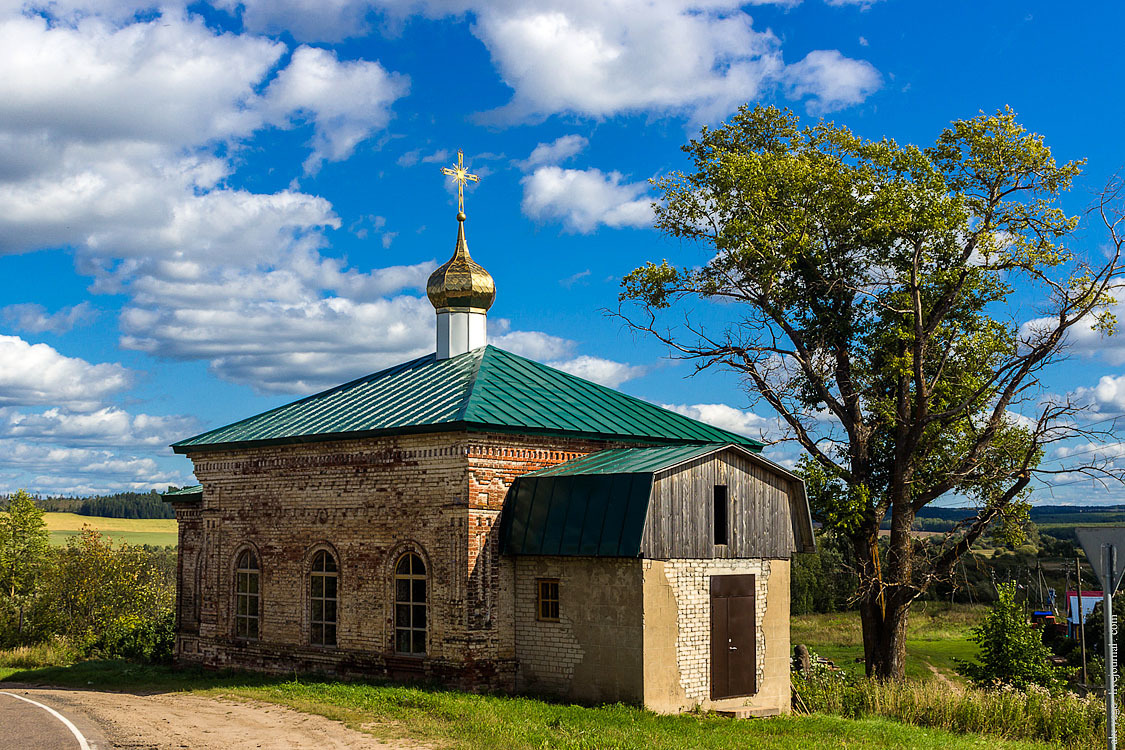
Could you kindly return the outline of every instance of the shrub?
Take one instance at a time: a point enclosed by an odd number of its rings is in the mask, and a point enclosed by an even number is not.
[[[170,664],[174,653],[175,635],[175,614],[170,610],[158,618],[145,618],[126,623],[117,623],[110,629],[94,644],[94,648],[104,657],[113,658],[123,658],[157,664]]]
[[[78,656],[72,646],[62,638],[54,638],[32,646],[21,646],[0,652],[0,667],[20,669],[33,669],[42,667],[68,665],[77,660]]]
[[[1021,690],[1033,685],[1054,689],[1061,685],[1063,674],[1049,663],[1051,652],[1043,641],[1041,632],[1030,625],[1021,606],[1016,601],[1016,588],[1013,582],[999,584],[998,600],[978,627],[974,628],[970,637],[979,647],[979,663],[957,660],[959,670],[977,685],[985,687],[1007,685]]]

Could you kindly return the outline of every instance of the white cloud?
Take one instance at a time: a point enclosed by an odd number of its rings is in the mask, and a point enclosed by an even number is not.
[[[777,39],[772,33],[753,30],[751,17],[740,10],[737,3],[626,0],[611,4],[596,2],[540,2],[487,4],[479,7],[474,32],[485,42],[502,77],[515,91],[512,100],[499,114],[514,119],[527,119],[565,112],[603,117],[644,110],[687,112],[696,121],[713,121],[734,109],[739,103],[756,98],[766,82],[783,68]]]
[[[829,112],[862,102],[881,86],[881,76],[869,62],[844,57],[838,50],[817,50],[809,53],[803,60],[786,68],[783,79],[786,83],[789,96],[795,99],[810,97],[806,105],[810,112],[818,114]]]
[[[24,303],[9,305],[0,309],[0,316],[9,321],[15,328],[30,333],[39,333],[48,332],[56,334],[63,334],[78,326],[89,324],[99,314],[86,300],[76,305],[62,308],[54,313],[48,314],[44,306],[33,303]]]
[[[369,17],[375,3],[364,0],[319,0],[312,2],[304,0],[215,0],[214,5],[234,13],[240,13],[244,25],[247,29],[273,34],[285,31],[293,32],[298,38],[309,40],[338,41],[345,38],[365,35],[370,29]]]
[[[569,356],[575,347],[575,342],[564,338],[534,331],[517,331],[507,332],[509,321],[501,319],[489,326],[506,332],[489,336],[490,343],[524,357],[538,361],[558,359]]]
[[[560,285],[568,289],[569,289],[591,275],[591,269],[586,269],[560,280]]]
[[[776,427],[776,419],[762,417],[752,412],[741,410],[722,403],[702,403],[698,404],[663,404],[664,408],[725,430],[760,439],[765,432],[772,432]]]
[[[96,409],[103,398],[121,391],[131,385],[133,377],[130,371],[118,364],[92,364],[82,359],[64,356],[45,343],[32,344],[16,336],[0,335],[0,406],[27,406],[32,405],[63,406],[80,411]]]
[[[648,369],[642,366],[631,365],[602,358],[586,355],[582,355],[571,359],[545,363],[550,366],[577,376],[608,387],[615,388],[622,383],[643,376]]]
[[[618,172],[604,173],[597,169],[579,170],[544,165],[520,180],[524,190],[522,206],[524,214],[539,221],[560,220],[569,231],[589,234],[602,224],[614,228],[650,226],[653,217],[650,200],[647,196],[648,185],[644,182],[623,183],[624,176]]]
[[[41,16],[0,19],[0,188],[0,253],[73,246],[79,271],[94,278],[92,291],[126,296],[120,319],[122,346],[169,358],[206,360],[220,377],[270,391],[303,392],[431,349],[432,311],[425,300],[402,292],[423,286],[433,262],[361,272],[321,253],[324,230],[341,226],[329,202],[294,188],[266,194],[226,186],[240,145],[265,128],[309,126],[312,136],[307,170],[327,159],[343,159],[388,124],[391,103],[406,93],[407,80],[370,61],[341,61],[330,51],[301,45],[286,59],[286,44],[248,34],[216,33],[199,19],[174,10],[138,23],[116,4],[101,18],[53,5],[51,22]],[[64,326],[34,309],[6,310],[33,327]],[[96,393],[85,405],[95,409]]]
[[[574,134],[562,136],[550,143],[539,143],[532,151],[528,158],[518,164],[521,169],[526,171],[538,166],[547,165],[556,165],[576,155],[586,148],[588,141],[585,137]]]
[[[40,492],[53,492],[69,494],[88,494],[126,490],[147,490],[167,484],[184,484],[186,478],[178,472],[163,469],[154,458],[117,453],[108,450],[52,446],[4,439],[0,441],[0,452],[4,457],[3,465],[8,469],[7,478],[30,477],[28,485]]]
[[[55,142],[113,143],[123,140],[180,146],[247,134],[261,122],[261,114],[255,111],[255,89],[286,50],[284,45],[264,38],[214,33],[200,21],[172,14],[153,21],[119,27],[97,18],[86,18],[74,26],[51,23],[43,16],[14,16],[0,21],[0,95],[6,106],[0,111],[0,130],[18,133],[46,133]]]
[[[589,355],[571,356],[577,344],[571,340],[535,331],[507,331],[510,323],[504,318],[492,322],[492,327],[502,333],[489,335],[489,343],[536,361],[608,387],[615,387],[629,380],[643,376],[647,371],[647,367],[631,365]]]
[[[146,414],[131,414],[115,406],[105,406],[97,410],[85,413],[76,413],[57,407],[29,413],[10,408],[0,408],[0,438],[20,438],[26,440],[48,441],[72,446],[82,445],[121,446],[135,448],[139,446],[162,447],[197,430],[198,424],[194,418],[181,416],[158,416]]]
[[[1109,334],[1101,330],[1094,330],[1095,320],[1091,319],[1070,328],[1066,333],[1065,346],[1069,352],[1088,357],[1095,357],[1115,366],[1125,364],[1125,328],[1122,323],[1125,319],[1125,288],[1111,290],[1115,300],[1109,305],[1108,312],[1115,316],[1117,323],[1116,330]],[[1057,325],[1057,320],[1048,317],[1029,320],[1022,325],[1019,332],[1021,341],[1033,341],[1050,331]]]
[[[1106,375],[1101,377],[1095,387],[1080,387],[1075,390],[1074,394],[1077,401],[1091,405],[1096,413],[1125,414],[1125,375],[1115,376]]]
[[[758,30],[738,0],[622,0],[612,3],[586,0],[333,0],[315,3],[304,0],[222,0],[223,7],[243,7],[242,18],[246,28],[274,33],[286,29],[302,39],[332,41],[369,32],[373,15],[392,29],[414,14],[432,18],[472,16],[471,31],[485,44],[500,75],[513,90],[512,100],[491,117],[508,120],[530,120],[566,112],[602,118],[637,111],[686,114],[694,123],[718,121],[742,103],[756,99],[779,82],[791,84],[800,97],[812,93],[817,97],[811,105],[821,111],[844,106],[874,89],[853,82],[845,97],[845,63],[852,63],[851,77],[858,75],[861,62],[848,60],[832,49],[818,52],[837,57],[829,69],[808,70],[816,58],[791,73],[784,64],[780,39],[769,30]],[[800,0],[767,0],[749,3],[794,7]],[[872,5],[872,0],[828,0],[832,4]]]
[[[226,188],[222,183],[232,169],[228,157],[218,157],[216,148],[237,144],[268,126],[290,128],[309,123],[313,132],[308,167],[313,168],[323,160],[347,158],[356,146],[387,125],[390,105],[407,91],[406,79],[368,61],[341,62],[324,50],[302,47],[273,75],[287,50],[284,44],[255,36],[213,32],[198,18],[170,12],[153,20],[119,26],[94,16],[71,23],[51,22],[40,16],[0,18],[0,131],[0,253],[68,245],[100,258],[154,252],[149,244],[155,237],[158,251],[185,251],[184,239],[205,243],[217,234],[241,234],[258,225],[305,231],[333,223],[329,204],[322,199],[290,191],[264,196]],[[243,221],[226,228],[227,214]],[[251,248],[261,232],[243,243]]]
[[[271,269],[220,269],[189,263],[153,265],[128,283],[134,301],[121,312],[122,346],[166,358],[206,360],[218,377],[268,392],[307,393],[432,351],[434,315],[428,299],[399,293],[404,288],[420,288],[434,267],[434,262],[382,269],[368,274],[341,270],[340,264],[297,253]]]
[[[265,95],[265,107],[272,112],[274,121],[289,121],[310,115],[315,125],[313,152],[305,162],[306,172],[314,172],[324,160],[338,161],[350,157],[358,143],[370,137],[372,133],[385,127],[391,117],[390,105],[409,91],[408,79],[404,75],[388,73],[378,62],[363,61],[339,62],[334,52],[302,45],[295,51],[289,64],[270,84]]]

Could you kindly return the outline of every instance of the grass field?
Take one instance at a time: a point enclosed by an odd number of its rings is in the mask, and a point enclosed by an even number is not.
[[[46,512],[44,516],[50,536],[50,543],[56,546],[65,545],[67,539],[78,534],[85,524],[118,543],[123,542],[135,545],[146,544],[160,546],[175,546],[177,542],[177,522],[173,519],[126,519],[86,516],[70,513]]]
[[[945,678],[955,682],[965,681],[954,670],[954,659],[972,660],[977,654],[976,645],[968,640],[970,629],[980,621],[987,609],[983,606],[951,605],[930,602],[913,607],[908,624],[906,677],[924,680]],[[791,638],[793,644],[805,644],[813,651],[853,674],[863,674],[861,623],[857,612],[794,616],[791,620]]]
[[[487,750],[536,750],[543,747],[564,750],[682,750],[688,748],[723,750],[803,750],[810,748],[869,750],[904,747],[913,750],[967,750],[971,748],[993,748],[997,750],[1046,750],[1050,745],[918,728],[883,719],[848,719],[825,715],[791,716],[745,721],[700,714],[664,716],[621,705],[587,708],[526,698],[469,694],[441,689],[185,671],[133,665],[123,662],[85,662],[73,666],[24,671],[0,668],[0,679],[43,685],[131,691],[190,691],[206,695],[239,697],[268,702],[341,721],[353,728],[386,739],[410,738],[436,748]]]

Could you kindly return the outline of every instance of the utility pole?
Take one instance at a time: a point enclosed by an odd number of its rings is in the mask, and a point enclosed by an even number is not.
[[[1080,644],[1081,648],[1082,682],[1084,687],[1088,686],[1085,631],[1084,630],[1084,615],[1082,599],[1082,584],[1080,559],[1076,552],[1076,579],[1078,614]]]

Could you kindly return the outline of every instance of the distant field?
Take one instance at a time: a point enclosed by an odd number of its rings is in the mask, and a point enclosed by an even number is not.
[[[177,542],[177,522],[173,519],[124,519],[93,516],[85,516],[72,513],[48,512],[44,516],[50,536],[50,543],[56,546],[63,546],[68,538],[77,535],[83,526],[88,526],[119,543],[123,542],[135,545],[146,544],[158,546],[175,546]]]
[[[971,628],[979,622],[988,608],[982,606],[954,605],[927,602],[913,607],[908,623],[906,676],[923,680],[946,679],[956,683],[965,681],[955,670],[954,659],[972,660],[977,654],[977,646],[968,639]],[[858,611],[828,614],[795,616],[791,618],[791,639],[793,644],[803,643],[816,653],[849,672],[861,675],[863,671],[862,656],[863,652],[860,619]]]

